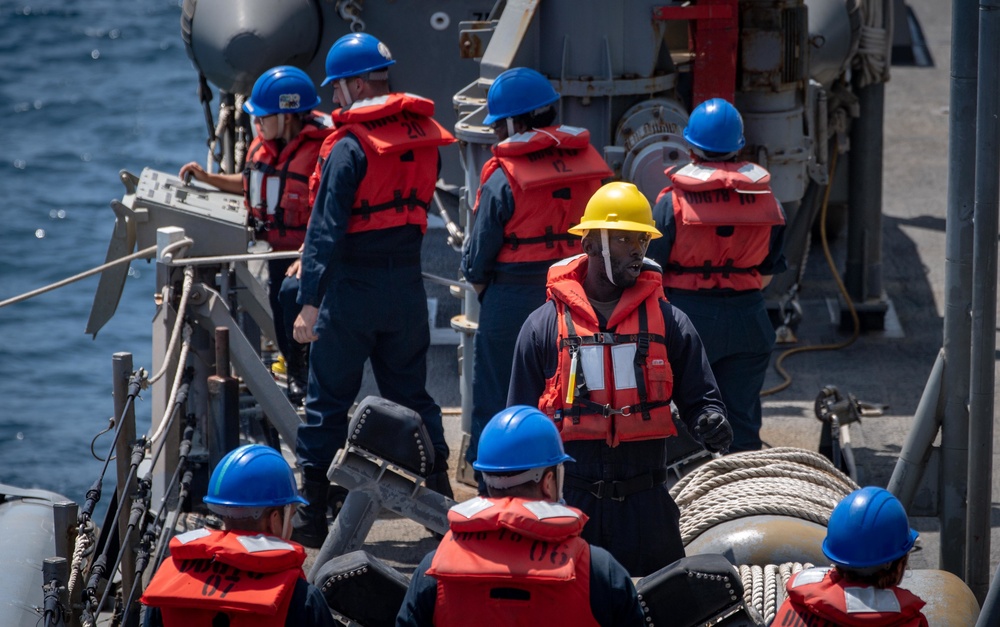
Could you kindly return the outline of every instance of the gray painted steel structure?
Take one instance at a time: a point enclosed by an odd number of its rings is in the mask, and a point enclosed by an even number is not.
[[[969,416],[968,521],[966,531],[966,564],[963,578],[980,600],[984,599],[989,583],[990,567],[992,464],[996,353],[997,289],[997,236],[999,223],[998,202],[1000,194],[1000,110],[1000,78],[995,70],[1000,64],[1000,5],[997,0],[980,1],[979,24],[979,82],[976,123],[977,127],[974,233],[970,407]]]
[[[419,523],[434,532],[442,535],[448,531],[447,512],[455,504],[453,500],[425,487],[423,478],[392,465],[387,461],[352,445],[339,451],[327,474],[330,480],[349,490],[347,497],[315,559],[308,579],[314,583],[323,565],[331,559],[361,548],[371,528],[385,508]]]
[[[940,563],[942,568],[960,576],[964,571],[966,514],[965,510],[968,451],[971,321],[972,295],[975,170],[976,110],[978,48],[978,10],[973,2],[959,1],[952,4],[953,33],[951,103],[949,154],[945,292],[946,296],[943,348],[945,352],[944,395],[944,414],[942,426],[941,519]]]
[[[939,424],[941,428],[941,476],[928,478],[940,483],[939,517],[941,522],[940,567],[964,578],[980,602],[986,598],[989,577],[995,366],[996,339],[998,198],[1000,185],[995,174],[1000,166],[1000,83],[994,71],[1000,61],[1000,4],[989,2],[954,2],[952,17],[952,64],[948,202],[946,226],[945,307],[943,347],[926,385],[910,434],[890,481],[890,487],[908,506],[930,456],[932,443]]]

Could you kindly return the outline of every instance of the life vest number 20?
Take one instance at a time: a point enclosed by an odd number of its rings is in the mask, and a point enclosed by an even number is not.
[[[426,133],[420,121],[419,117],[413,115],[406,111],[403,111],[403,121],[400,123],[406,131],[407,135],[409,139],[416,139],[426,137]]]
[[[574,171],[570,168],[569,168],[565,161],[561,159],[556,159],[551,162],[553,167],[557,172],[562,173],[568,173]]]

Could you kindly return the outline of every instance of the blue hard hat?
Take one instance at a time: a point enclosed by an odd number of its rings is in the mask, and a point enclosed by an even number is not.
[[[281,454],[273,448],[258,444],[250,444],[235,449],[222,458],[212,473],[204,502],[213,505],[253,508],[280,506],[293,503],[308,503],[298,493],[293,472]]]
[[[478,459],[472,464],[475,470],[490,473],[505,473],[554,466],[574,459],[565,453],[559,432],[552,420],[538,409],[527,405],[516,405],[505,409],[496,414],[483,429],[478,446]]]
[[[322,102],[318,96],[313,82],[305,72],[297,67],[284,65],[272,68],[263,73],[254,84],[250,97],[243,105],[243,110],[252,115],[260,117],[281,113],[292,113],[312,110]]]
[[[326,85],[332,81],[361,75],[366,73],[385,68],[395,63],[387,46],[372,35],[365,33],[353,33],[340,38],[331,46],[326,59],[326,70],[327,76],[322,85]]]
[[[837,565],[851,568],[860,569],[887,564],[907,554],[915,543],[918,533],[909,527],[907,515],[900,501],[889,491],[876,487],[865,487],[849,494],[834,509],[829,520],[827,535],[822,546],[824,554]]]
[[[488,92],[487,99],[488,114],[483,121],[486,125],[492,124],[498,120],[530,112],[557,101],[560,97],[546,77],[531,68],[519,67],[504,71],[495,79]]]
[[[713,98],[702,103],[694,109],[682,134],[689,144],[703,151],[719,153],[731,153],[740,150],[745,144],[742,118],[734,106],[722,98]]]

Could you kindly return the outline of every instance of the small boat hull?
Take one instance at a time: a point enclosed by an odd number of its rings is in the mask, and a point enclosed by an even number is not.
[[[41,618],[34,608],[43,606],[43,560],[57,556],[55,529],[54,504],[70,500],[57,494],[42,490],[26,490],[0,484],[0,495],[4,495],[0,507],[0,529],[4,530],[0,544],[0,562],[3,566],[3,574],[0,578],[0,625],[7,627],[38,627]]]

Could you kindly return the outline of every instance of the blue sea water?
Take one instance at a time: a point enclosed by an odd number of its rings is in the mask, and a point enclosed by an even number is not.
[[[0,227],[0,301],[102,264],[115,220],[108,202],[125,194],[118,177],[122,169],[138,174],[144,166],[174,173],[186,160],[205,160],[205,122],[197,96],[198,77],[180,40],[180,0],[0,0],[0,198],[3,223]],[[0,309],[0,483],[53,490],[79,503],[103,466],[91,453],[92,439],[107,426],[113,411],[111,367],[114,352],[132,352],[135,365],[154,370],[150,363],[154,283],[153,266],[138,260],[132,266],[115,318],[93,339],[84,332],[99,277],[92,277],[50,293]],[[137,404],[140,433],[149,428],[149,403]],[[102,457],[112,444],[109,433],[92,444]]]

